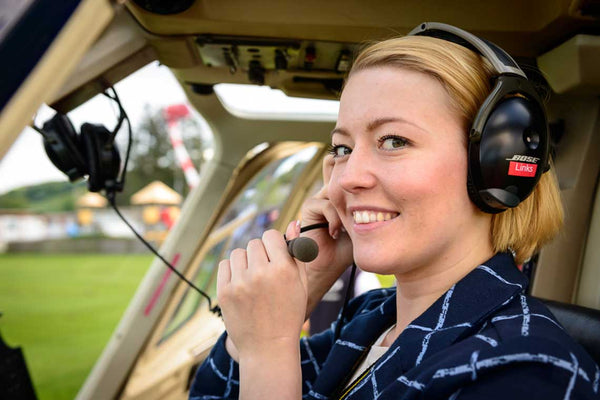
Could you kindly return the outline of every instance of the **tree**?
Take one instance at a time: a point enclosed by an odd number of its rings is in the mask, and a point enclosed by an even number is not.
[[[86,192],[86,183],[82,181],[73,183],[67,182],[50,182],[18,188],[11,191],[0,196],[0,209],[25,210],[32,212],[50,212],[71,211],[75,209],[75,205],[77,198]]]
[[[152,181],[159,180],[166,184],[185,197],[189,191],[184,175],[175,158],[175,154],[168,135],[166,120],[161,109],[154,109],[149,105],[145,105],[142,119],[139,125],[133,129],[133,137],[125,187],[122,194],[117,195],[117,202],[123,205],[129,203],[130,196]],[[182,133],[184,144],[196,168],[200,169],[203,151],[207,146],[203,141],[201,133],[202,127],[197,119],[191,117],[182,121]],[[121,157],[125,158],[126,146],[126,141],[121,141],[119,145]]]

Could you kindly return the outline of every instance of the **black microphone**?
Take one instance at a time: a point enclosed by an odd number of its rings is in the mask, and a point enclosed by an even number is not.
[[[290,240],[286,240],[287,245],[289,254],[293,257],[303,262],[310,262],[314,260],[318,255],[319,249],[317,243],[313,239],[306,237],[300,237]]]

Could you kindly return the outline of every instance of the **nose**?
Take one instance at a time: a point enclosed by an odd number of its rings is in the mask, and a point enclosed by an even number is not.
[[[347,157],[345,161],[341,166],[341,171],[339,177],[339,184],[345,191],[353,193],[374,187],[376,183],[375,164],[371,154],[366,148],[357,146],[353,150]]]

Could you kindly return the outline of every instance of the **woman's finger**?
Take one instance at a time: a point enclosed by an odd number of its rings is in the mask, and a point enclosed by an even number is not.
[[[342,227],[342,223],[337,212],[329,200],[313,198],[306,201],[302,210],[304,224],[312,224],[326,221],[329,226],[329,232],[332,237],[337,237],[336,232],[339,233]]]
[[[299,220],[295,220],[290,222],[287,227],[285,236],[288,241],[296,238],[300,236],[300,228],[301,224]]]
[[[319,199],[329,200],[328,193],[328,184],[324,184],[321,188],[312,198]]]
[[[342,222],[337,212],[331,203],[327,202],[322,211],[324,216],[328,223],[328,227],[329,233],[334,239],[338,238],[340,231],[342,227]]]
[[[266,251],[268,257],[271,262],[276,260],[278,263],[282,262],[291,261],[291,256],[288,251],[286,242],[279,231],[271,229],[264,232],[262,238],[262,242]]]
[[[231,281],[234,281],[242,278],[244,273],[247,271],[247,254],[245,249],[237,248],[232,251],[230,255],[230,259]]]
[[[249,269],[255,268],[259,268],[266,265],[269,261],[263,242],[259,239],[253,239],[248,243],[247,248],[247,260]]]
[[[229,260],[225,259],[220,262],[218,266],[217,279],[217,298],[219,298],[221,293],[225,286],[229,283],[231,279],[231,275],[230,264]]]

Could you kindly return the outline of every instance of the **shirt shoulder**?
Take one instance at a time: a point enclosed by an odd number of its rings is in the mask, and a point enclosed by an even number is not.
[[[566,394],[568,387],[578,393],[586,393],[600,398],[598,391],[600,376],[600,369],[588,353],[569,335],[543,303],[537,299],[521,294],[508,304],[491,315],[481,330],[470,339],[479,342],[479,349],[471,354],[470,358],[476,357],[487,371],[485,375],[492,376],[496,373],[506,375],[506,367],[516,368],[526,375],[531,375],[530,380],[542,373],[553,378],[549,385],[560,385]],[[526,384],[528,379],[520,380]]]
[[[557,351],[562,350],[578,354],[582,354],[592,362],[591,358],[585,351],[566,331],[547,307],[539,300],[530,296],[520,294],[504,307],[499,309],[488,317],[481,332],[483,334],[487,333],[496,337],[499,343],[511,343],[515,345],[522,341],[536,340],[548,344],[548,346]]]

